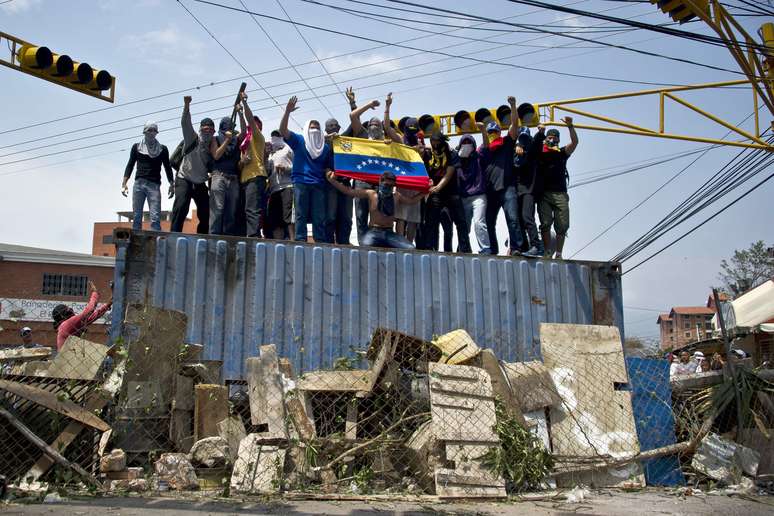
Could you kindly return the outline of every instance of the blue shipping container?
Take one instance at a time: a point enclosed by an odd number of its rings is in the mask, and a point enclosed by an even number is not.
[[[120,229],[115,231],[116,256],[112,339],[120,335],[123,315],[128,304],[139,303],[183,311],[188,315],[187,342],[205,345],[204,359],[222,360],[225,379],[243,378],[245,358],[257,355],[260,344],[276,344],[280,354],[291,359],[297,372],[331,367],[337,357],[354,356],[354,351],[366,347],[373,329],[382,326],[426,339],[464,327],[481,347],[492,348],[505,361],[531,360],[539,356],[539,323],[544,322],[616,325],[624,335],[620,265],[614,263],[546,260],[351,247],[256,239],[161,233]]]

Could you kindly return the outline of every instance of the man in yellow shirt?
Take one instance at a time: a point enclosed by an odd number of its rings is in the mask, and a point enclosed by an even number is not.
[[[267,180],[267,175],[265,163],[265,139],[262,133],[262,122],[258,117],[254,116],[247,103],[247,94],[242,92],[241,97],[242,105],[248,124],[248,131],[241,147],[242,152],[240,178],[241,197],[244,201],[244,214],[246,222],[246,237],[261,237],[261,221],[265,203]],[[241,110],[239,116],[243,116]]]

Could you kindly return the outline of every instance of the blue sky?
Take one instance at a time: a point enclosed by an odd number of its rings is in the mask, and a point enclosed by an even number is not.
[[[226,116],[244,71],[175,0],[95,1],[14,0],[0,5],[1,30],[107,69],[119,79],[114,106],[3,67],[0,71],[4,94],[0,170],[0,241],[90,253],[93,222],[116,220],[115,211],[130,209],[130,201],[120,195],[121,178],[132,142],[139,141],[145,120],[158,121],[161,141],[173,149],[180,138],[179,120],[183,94],[194,96],[194,119]],[[395,116],[441,113],[501,105],[509,94],[521,101],[539,102],[645,89],[651,86],[569,77],[431,54],[301,27],[309,47],[291,24],[256,18],[295,66],[294,70],[249,15],[185,0],[185,4],[252,75],[247,81],[251,107],[264,119],[264,127],[275,128],[289,94],[298,94],[300,109],[294,120],[327,119],[330,111],[346,126],[347,106],[341,91],[352,85],[361,104],[393,91]],[[281,2],[292,20],[418,48],[570,73],[655,83],[687,84],[738,79],[738,75],[550,35],[498,32],[515,28],[487,23],[441,36],[428,33],[452,30],[449,26],[413,23],[406,19],[467,27],[471,22],[454,18],[422,16],[339,0],[319,0],[330,5],[399,17],[388,24],[299,0]],[[767,184],[700,230],[624,278],[624,305],[665,311],[671,306],[701,304],[706,300],[709,285],[716,284],[719,260],[759,239],[772,243],[772,184]],[[431,5],[562,32],[586,31],[577,35],[734,70],[737,66],[726,49],[645,31],[598,32],[616,27],[601,21],[527,7],[502,0],[475,3],[435,0]],[[565,253],[568,257],[692,160],[693,156],[571,190],[572,222]],[[577,254],[576,259],[606,260],[631,243],[739,151],[731,148],[714,149],[596,242]],[[620,170],[655,157],[694,151],[704,144],[580,130],[581,143],[569,163],[571,181],[579,182],[598,173]],[[683,97],[734,123],[753,112],[749,90],[729,89],[687,93]],[[670,20],[650,3],[570,0],[557,3],[654,24]],[[657,98],[643,97],[578,107],[650,126],[657,126]],[[674,104],[667,109],[667,130],[721,138],[727,130]],[[648,337],[657,335],[656,311],[625,310],[627,334]],[[250,10],[281,18],[285,15],[275,0],[243,0]],[[624,265],[624,270],[718,208],[719,203]],[[739,18],[751,34],[767,19]],[[682,26],[694,32],[710,33],[699,23]],[[40,155],[94,145],[90,148],[44,157]],[[51,120],[95,110],[100,111],[55,122]],[[216,0],[241,9],[240,0]],[[766,126],[772,117],[762,111],[761,123]],[[369,2],[390,6],[385,0]]]

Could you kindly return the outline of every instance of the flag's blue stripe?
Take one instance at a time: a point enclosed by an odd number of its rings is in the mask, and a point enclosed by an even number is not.
[[[363,173],[376,174],[380,175],[385,171],[392,171],[396,176],[411,177],[427,177],[426,169],[423,163],[419,162],[411,162],[393,158],[380,157],[376,157],[365,155],[334,153],[334,165],[336,170]]]

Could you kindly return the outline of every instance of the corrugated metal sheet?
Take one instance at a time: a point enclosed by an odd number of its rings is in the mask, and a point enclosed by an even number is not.
[[[117,248],[113,339],[121,333],[121,317],[128,303],[150,303],[154,306],[182,310],[188,314],[187,342],[205,344],[205,359],[224,360],[224,378],[242,378],[245,358],[257,355],[260,344],[275,343],[281,355],[292,359],[298,372],[331,366],[335,359],[366,347],[373,329],[382,326],[427,339],[457,328],[465,328],[481,347],[491,347],[501,359],[509,361],[534,359],[539,353],[539,323],[546,322],[617,325],[623,334],[620,267],[608,263],[555,261],[319,245],[274,241],[117,230],[115,237]]]

